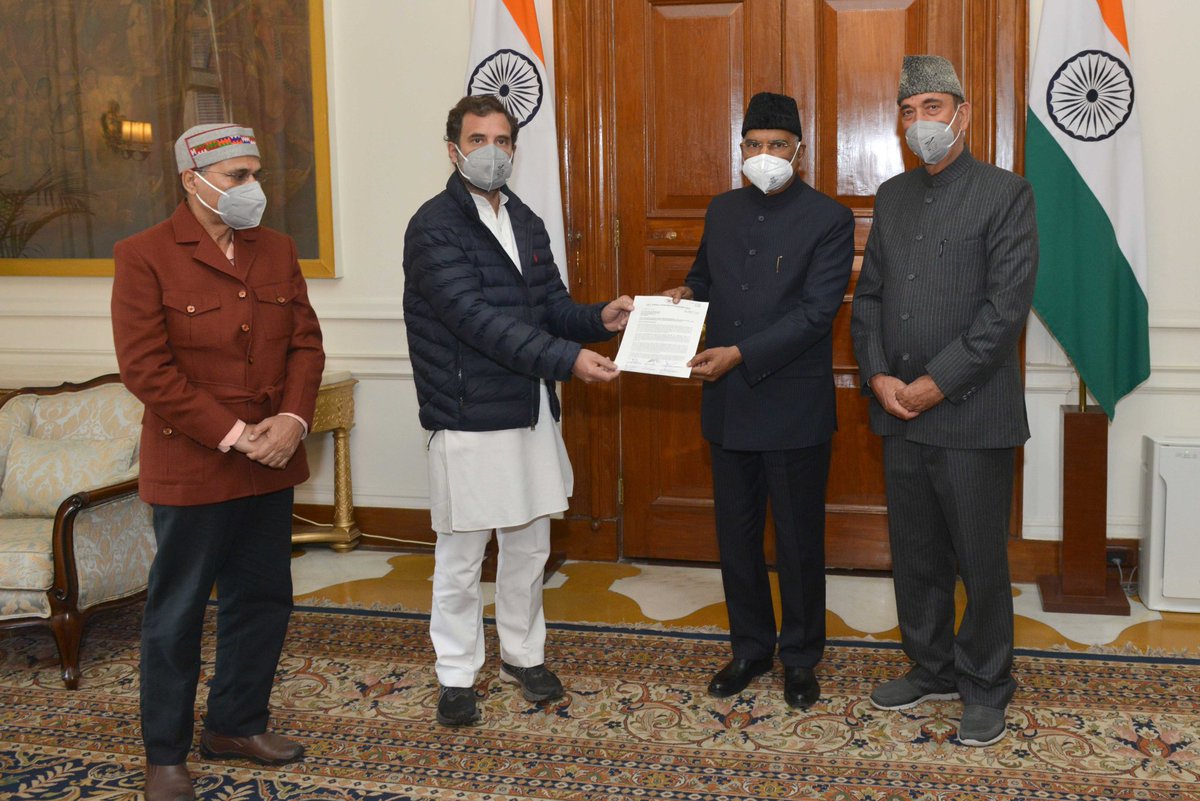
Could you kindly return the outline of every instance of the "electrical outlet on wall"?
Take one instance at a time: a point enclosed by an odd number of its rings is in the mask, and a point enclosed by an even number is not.
[[[1110,565],[1125,566],[1131,566],[1134,562],[1134,556],[1130,548],[1126,546],[1108,546],[1106,550],[1106,563]]]

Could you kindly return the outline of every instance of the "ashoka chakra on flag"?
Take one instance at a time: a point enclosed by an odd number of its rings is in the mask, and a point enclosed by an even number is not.
[[[1099,50],[1084,50],[1062,64],[1051,79],[1047,88],[1047,105],[1051,118],[1058,128],[1073,138],[1089,142],[1103,140],[1113,135],[1128,120],[1133,108],[1134,90],[1131,72],[1124,63],[1110,54]]]
[[[469,95],[491,94],[497,96],[509,112],[518,120],[519,126],[524,127],[537,113],[543,100],[543,86],[536,65],[526,56],[512,49],[501,49],[486,58],[476,66],[469,79],[467,90]]]

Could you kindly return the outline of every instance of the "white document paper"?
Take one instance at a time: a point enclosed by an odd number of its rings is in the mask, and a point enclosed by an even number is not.
[[[615,361],[621,370],[683,378],[689,377],[691,371],[686,363],[696,354],[709,303],[683,300],[676,304],[667,296],[635,296],[634,307],[623,335]]]

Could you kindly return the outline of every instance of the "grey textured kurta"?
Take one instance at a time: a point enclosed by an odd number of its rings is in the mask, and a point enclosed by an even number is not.
[[[876,197],[875,216],[853,302],[852,333],[864,391],[869,394],[868,382],[875,374],[888,373],[908,383],[928,373],[947,399],[910,422],[894,418],[873,401],[870,409],[872,429],[879,435],[902,435],[911,442],[954,448],[990,448],[1018,446],[1029,437],[1017,344],[1030,309],[1036,274],[1038,251],[1033,196],[1029,183],[1014,173],[977,161],[966,150],[940,173],[931,176],[922,166],[881,184]]]

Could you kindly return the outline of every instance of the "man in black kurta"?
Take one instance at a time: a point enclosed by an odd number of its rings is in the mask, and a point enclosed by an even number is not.
[[[864,391],[871,396],[871,429],[882,436],[895,593],[903,646],[914,665],[905,676],[882,683],[871,693],[872,704],[883,709],[907,709],[928,700],[963,699],[964,709],[957,737],[963,745],[988,746],[1005,735],[1005,709],[1017,686],[1012,678],[1013,610],[1007,558],[1008,524],[1012,498],[1015,448],[1028,438],[1018,341],[1030,309],[1038,258],[1033,196],[1028,182],[1013,173],[975,160],[963,144],[971,112],[953,68],[943,57],[906,55],[898,98],[906,139],[926,164],[888,180],[877,191],[874,219],[853,301],[852,335]],[[962,576],[968,601],[959,630],[955,630],[955,572]]]
[[[710,202],[699,252],[683,286],[668,292],[672,297],[709,301],[705,349],[690,362],[693,377],[703,378],[701,430],[711,449],[717,534],[734,658],[713,677],[708,692],[715,697],[731,697],[772,666],[776,648],[785,670],[785,698],[792,707],[807,708],[820,697],[814,669],[823,654],[825,637],[824,500],[836,414],[832,364],[832,323],[845,294],[853,257],[853,218],[850,210],[807,185],[798,176],[801,126],[793,98],[762,92],[752,98],[743,124],[743,171],[755,185],[725,192]],[[763,547],[766,506],[769,497],[775,525],[782,622],[778,635]]]

